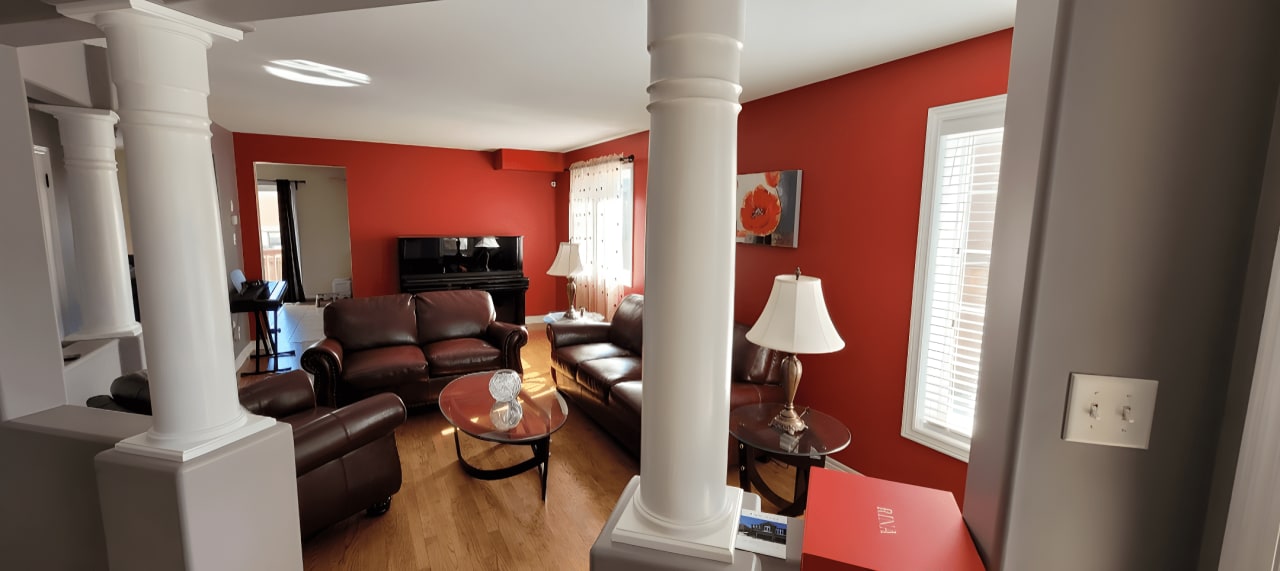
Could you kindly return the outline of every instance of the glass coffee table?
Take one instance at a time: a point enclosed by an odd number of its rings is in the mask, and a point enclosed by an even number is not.
[[[780,507],[778,515],[797,516],[803,513],[807,504],[807,494],[810,467],[825,465],[826,456],[847,448],[851,439],[850,431],[837,419],[812,409],[805,410],[801,417],[808,425],[807,430],[792,436],[770,426],[770,422],[784,406],[779,403],[743,405],[730,413],[730,432],[738,442],[739,474],[740,487],[745,491],[751,491],[753,484],[761,495]],[[757,457],[773,458],[796,469],[793,498],[789,501],[780,496],[765,483],[756,469]]]
[[[546,498],[546,485],[551,435],[564,425],[568,412],[566,402],[551,384],[546,382],[524,382],[515,398],[507,400],[498,400],[491,394],[490,383],[498,371],[464,375],[449,383],[439,395],[439,407],[445,418],[455,427],[454,433],[455,449],[459,463],[467,474],[478,479],[493,480],[511,477],[534,468],[538,469],[541,481],[543,502]],[[460,452],[459,431],[474,438],[506,445],[529,445],[534,453],[532,458],[508,467],[495,469],[482,469],[469,464]]]

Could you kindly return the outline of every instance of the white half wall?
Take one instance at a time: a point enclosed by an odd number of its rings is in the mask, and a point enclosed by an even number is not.
[[[44,225],[41,217],[26,93],[15,47],[0,46],[0,171],[6,174],[7,189],[4,208],[0,208],[0,267],[5,276],[0,282],[0,420],[9,420],[66,403],[55,303],[44,241]]]

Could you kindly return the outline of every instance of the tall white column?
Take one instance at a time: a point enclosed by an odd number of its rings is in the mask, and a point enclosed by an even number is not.
[[[646,260],[647,269],[644,344],[644,382],[640,488],[616,526],[613,541],[731,562],[742,490],[725,485],[734,264],[734,203],[740,58],[744,25],[743,0],[649,0],[650,104],[651,119]],[[689,254],[689,244],[699,244],[697,257]]]
[[[139,297],[147,339],[154,426],[145,434],[121,442],[119,447],[142,454],[187,460],[274,424],[271,419],[247,415],[239,405],[228,315],[226,275],[219,224],[207,99],[209,92],[206,52],[215,37],[239,41],[243,32],[140,0],[90,0],[56,6],[63,15],[96,24],[106,34],[110,73],[117,90],[122,130],[129,147],[127,175]]]
[[[141,327],[133,316],[132,292],[128,272],[126,239],[117,174],[115,125],[119,118],[114,112],[107,110],[48,105],[32,105],[36,109],[52,114],[58,121],[71,197],[72,230],[76,240],[76,264],[80,279],[81,329],[67,338],[72,339],[133,336],[141,333]]]

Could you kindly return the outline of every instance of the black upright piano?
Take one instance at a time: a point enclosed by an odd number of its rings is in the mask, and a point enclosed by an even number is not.
[[[400,289],[404,293],[464,289],[477,289],[489,292],[495,305],[496,317],[499,321],[523,325],[525,321],[525,296],[530,282],[523,272],[523,236],[403,236],[397,238],[397,253]]]

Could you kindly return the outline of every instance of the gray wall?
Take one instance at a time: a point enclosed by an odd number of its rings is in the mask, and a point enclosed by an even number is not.
[[[215,123],[212,126],[213,137],[212,143],[223,247],[227,271],[243,267],[239,218],[241,211],[238,199],[234,153],[233,134]],[[250,343],[248,332],[249,322],[246,314],[231,314],[233,337],[233,353],[238,356]]]
[[[1278,100],[1272,126],[1268,159],[1254,226],[1255,230],[1251,247],[1242,305],[1236,337],[1239,341],[1236,345],[1216,458],[1212,489],[1205,527],[1200,569],[1207,571],[1217,569],[1223,537],[1251,391],[1258,347],[1249,341],[1259,339],[1261,330],[1280,221],[1280,100]]]
[[[1117,3],[1062,0],[1021,0],[1015,28],[1006,137],[977,418],[964,513],[992,569],[1050,571],[1058,569],[1195,569],[1199,555],[1214,469],[1220,447],[1234,464],[1234,453],[1218,445],[1230,379],[1241,380],[1258,340],[1238,322],[1245,294],[1263,272],[1246,273],[1253,243],[1275,237],[1275,219],[1255,216],[1276,97],[1280,40],[1272,31],[1280,6],[1270,3],[1135,0]],[[1069,376],[1072,371],[1158,379],[1160,387],[1149,451],[1067,443],[1060,438]]]
[[[29,114],[33,144],[48,148],[53,180],[49,204],[57,250],[56,255],[61,266],[55,269],[60,273],[61,282],[57,284],[57,292],[63,336],[77,332],[82,325],[79,304],[81,284],[75,254],[70,205],[70,190],[57,121],[53,116],[43,112],[32,110]]]
[[[44,228],[41,220],[34,167],[29,113],[16,50],[6,46],[0,46],[0,172],[4,173],[4,206],[0,211],[0,264],[4,277],[0,282],[0,420],[13,418],[65,403],[65,391],[62,381],[61,357],[49,269],[44,247]]]

